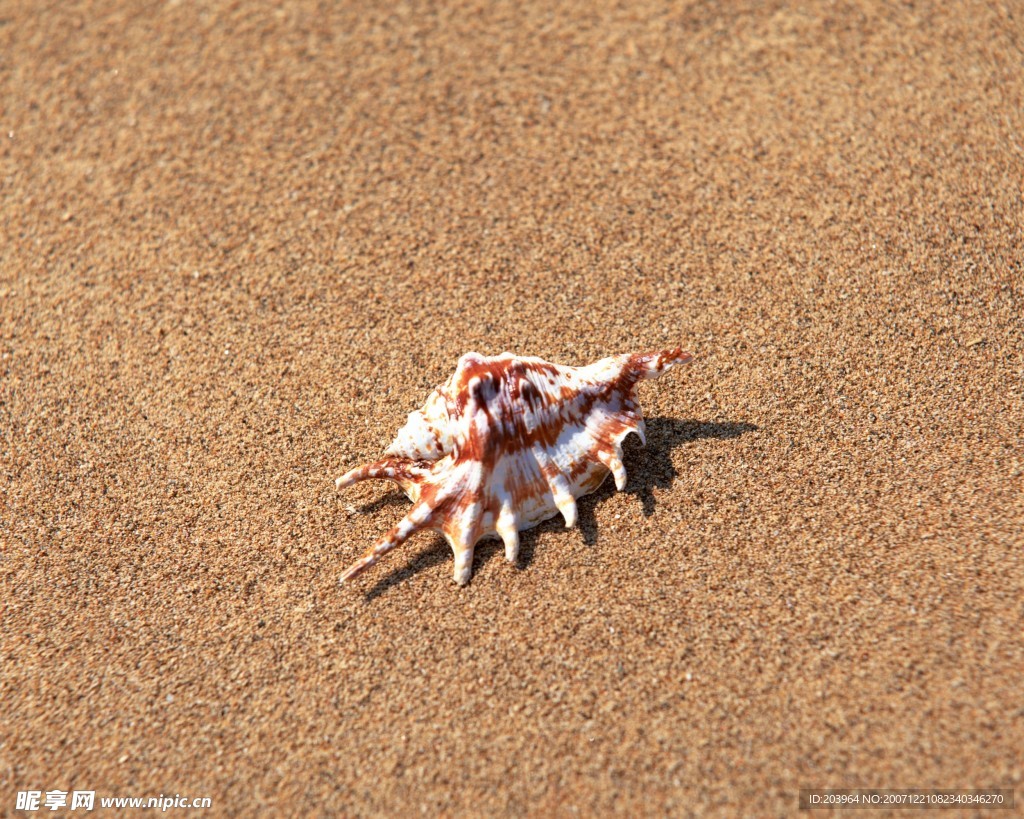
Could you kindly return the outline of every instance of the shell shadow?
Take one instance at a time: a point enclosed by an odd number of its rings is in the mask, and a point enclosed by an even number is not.
[[[728,440],[759,429],[757,425],[745,422],[718,422],[655,417],[646,419],[647,446],[643,446],[636,435],[630,435],[623,443],[623,461],[629,478],[623,493],[634,495],[640,500],[643,514],[648,517],[654,514],[656,503],[654,488],[667,489],[680,474],[672,463],[671,452],[678,447],[705,438]],[[373,600],[422,571],[438,564],[452,561],[450,550],[444,539],[437,535],[431,548],[422,551],[404,566],[394,569],[366,592],[366,600]],[[598,538],[598,526],[594,512],[596,506],[617,492],[614,483],[609,477],[594,493],[577,499],[578,516],[577,526],[586,545],[596,545]],[[532,562],[540,535],[547,532],[565,531],[564,523],[559,515],[521,533],[518,568],[524,568]],[[503,545],[497,538],[488,538],[477,543],[474,559],[474,574],[495,556],[503,559]],[[404,495],[395,491],[368,505],[363,509],[375,509],[405,501]]]
[[[356,508],[356,512],[360,514],[372,513],[389,506],[394,506],[409,505],[409,500],[401,490],[393,489],[376,500],[367,502],[362,504]]]

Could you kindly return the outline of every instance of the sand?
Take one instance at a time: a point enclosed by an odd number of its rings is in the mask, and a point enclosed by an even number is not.
[[[17,790],[92,789],[99,795],[209,795],[214,808],[171,815],[788,815],[801,787],[956,788],[1021,787],[1024,755],[1024,375],[1024,11],[1015,3],[698,3],[534,4],[168,3],[0,4],[0,813],[13,812]],[[409,506],[387,483],[336,492],[333,478],[378,454],[464,351],[512,351],[578,366],[615,353],[683,345],[695,362],[641,388],[649,442],[626,447],[627,491],[610,484],[581,502],[578,530],[553,520],[524,535],[520,566],[507,565],[496,542],[480,544],[470,586],[453,585],[451,552],[438,536],[422,534],[347,587],[338,575]]]

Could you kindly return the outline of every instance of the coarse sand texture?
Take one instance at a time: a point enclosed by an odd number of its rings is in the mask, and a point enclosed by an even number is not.
[[[793,816],[800,788],[1016,788],[1024,787],[1024,8],[1014,2],[452,2],[38,2],[0,1],[0,816],[16,814],[17,792],[91,790],[102,796],[210,798],[211,808],[167,811],[176,816]],[[467,586],[453,584],[454,556],[441,534],[423,530],[348,584],[338,577],[412,508],[400,489],[371,480],[338,492],[333,479],[380,454],[464,353],[515,353],[578,368],[615,354],[678,348],[695,354],[690,365],[638,388],[648,440],[623,439],[624,492],[610,480],[578,499],[574,529],[558,516],[520,533],[514,565],[496,537],[477,543]]]

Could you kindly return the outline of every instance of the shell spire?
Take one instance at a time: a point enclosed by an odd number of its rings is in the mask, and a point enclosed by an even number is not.
[[[504,354],[489,358],[470,352],[461,357],[453,375],[430,394],[423,408],[412,413],[381,460],[354,469],[336,480],[339,489],[370,478],[395,481],[414,503],[406,516],[341,576],[344,583],[420,530],[439,531],[449,543],[455,556],[454,580],[462,586],[470,580],[475,543],[483,537],[497,536],[504,542],[506,559],[515,563],[519,548],[518,533],[560,513],[569,529],[577,522],[576,498],[595,491],[610,473],[621,491],[628,481],[622,459],[621,441],[632,431],[645,443],[644,422],[635,390],[640,381],[658,377],[673,366],[690,362],[692,355],[678,348],[659,352],[613,356],[581,368],[556,365],[537,358]]]

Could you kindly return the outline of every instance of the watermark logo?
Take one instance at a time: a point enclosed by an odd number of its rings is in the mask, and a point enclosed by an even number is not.
[[[162,794],[148,797],[134,796],[101,796],[97,802],[95,790],[75,790],[71,791],[55,790],[23,790],[16,793],[15,810],[28,812],[41,811],[55,811],[61,808],[72,810],[92,811],[97,808],[133,808],[166,811],[172,809],[203,809],[212,807],[212,799],[208,797],[198,797],[192,798],[178,794],[171,796]]]

